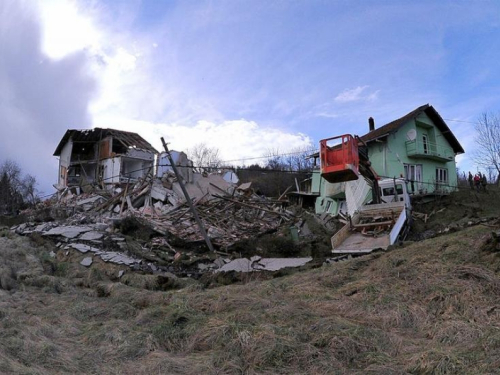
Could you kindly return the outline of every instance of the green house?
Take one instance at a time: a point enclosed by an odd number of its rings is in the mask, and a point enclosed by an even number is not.
[[[408,189],[411,194],[420,195],[449,193],[457,188],[457,181],[455,155],[464,153],[464,150],[445,122],[436,110],[431,105],[427,104],[416,109],[402,117],[376,129],[372,119],[369,126],[369,132],[360,138],[368,145],[369,158],[375,171],[383,178],[404,177],[408,182]]]
[[[447,194],[457,188],[457,181],[455,156],[465,151],[438,112],[431,105],[427,104],[416,109],[402,117],[376,129],[372,118],[369,122],[369,132],[360,137],[368,146],[368,155],[374,169],[381,178],[406,178],[408,191],[415,196],[422,196],[436,194]],[[314,204],[316,213],[325,213],[336,214],[345,207],[345,183],[330,183],[325,180],[318,169],[314,171],[309,184],[303,192],[310,198],[315,198]]]

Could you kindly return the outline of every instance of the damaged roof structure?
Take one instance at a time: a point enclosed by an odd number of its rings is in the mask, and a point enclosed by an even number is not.
[[[72,129],[67,130],[57,147],[53,155],[59,157],[59,168],[58,183],[54,186],[59,190],[73,186],[87,187],[93,184],[99,185],[103,188],[130,181],[135,181],[146,176],[149,172],[153,172],[155,157],[158,153],[156,149],[139,135],[135,133],[112,129],[95,128],[83,130]]]

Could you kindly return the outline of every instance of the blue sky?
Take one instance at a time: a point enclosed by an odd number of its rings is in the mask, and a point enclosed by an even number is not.
[[[500,2],[496,1],[241,1],[85,1],[61,0],[27,1],[3,0],[0,5],[0,46],[5,58],[0,63],[0,114],[4,119],[1,132],[9,136],[8,144],[4,136],[0,158],[17,159],[27,171],[38,176],[43,190],[47,193],[57,178],[57,162],[51,154],[67,128],[114,127],[137,132],[160,149],[159,137],[164,136],[174,149],[186,149],[201,141],[218,148],[225,160],[259,156],[271,149],[284,152],[301,147],[315,147],[320,139],[344,133],[363,134],[367,132],[367,118],[373,116],[378,127],[426,103],[433,105],[444,118],[474,122],[482,112],[500,110],[500,62]],[[469,155],[474,148],[473,123],[446,121],[467,152],[458,159],[461,169],[474,169]],[[12,138],[30,144],[23,154],[16,153]]]

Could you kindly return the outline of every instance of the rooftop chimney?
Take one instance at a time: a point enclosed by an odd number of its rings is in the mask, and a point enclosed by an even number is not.
[[[369,123],[369,132],[371,132],[375,130],[375,125],[374,120],[371,116],[368,121]]]

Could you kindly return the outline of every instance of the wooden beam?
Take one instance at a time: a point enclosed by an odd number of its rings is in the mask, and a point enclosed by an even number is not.
[[[357,228],[375,227],[378,226],[386,226],[394,224],[394,221],[390,221],[376,222],[359,224],[355,224],[354,227]]]
[[[214,249],[201,220],[185,187],[182,177],[179,173],[165,141],[163,137],[161,137],[161,140],[166,153],[169,160],[172,168],[177,178],[179,184],[187,202],[189,206],[198,225],[200,232],[204,238],[207,245],[210,251],[215,252],[215,249]]]

